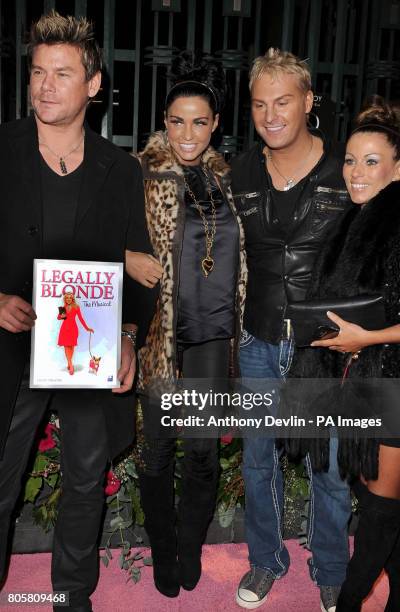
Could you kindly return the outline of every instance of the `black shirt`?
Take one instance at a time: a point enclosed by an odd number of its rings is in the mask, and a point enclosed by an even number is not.
[[[191,196],[185,190],[185,225],[180,264],[178,306],[177,341],[184,343],[198,343],[216,339],[231,338],[234,333],[234,310],[236,283],[239,257],[239,230],[237,222],[228,204],[225,200],[213,176],[209,172],[208,176],[216,209],[216,231],[210,256],[214,259],[214,267],[207,277],[203,274],[201,263],[206,254],[204,224]],[[212,227],[211,204],[203,169],[199,166],[186,166],[184,170],[186,180],[205,214],[210,231]]]
[[[279,223],[284,234],[289,234],[292,226],[295,208],[305,184],[308,179],[308,174],[307,176],[294,185],[290,190],[279,190],[274,187],[271,181],[271,193],[273,205],[273,210],[276,217],[279,221]]]
[[[45,258],[69,258],[72,250],[70,245],[74,235],[74,228],[79,194],[83,173],[84,162],[74,171],[66,175],[60,176],[50,168],[41,155],[41,169],[43,216],[43,249]]]

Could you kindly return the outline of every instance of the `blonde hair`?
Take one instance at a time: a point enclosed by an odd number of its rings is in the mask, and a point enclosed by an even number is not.
[[[66,301],[66,296],[72,296],[72,299],[71,308],[77,309],[78,307],[78,305],[75,299],[75,296],[73,292],[65,292],[63,296],[63,300],[64,306],[65,308],[67,306]]]
[[[305,60],[301,60],[296,56],[289,52],[281,50],[277,48],[270,47],[263,56],[256,57],[249,72],[249,88],[251,92],[254,81],[267,74],[275,79],[280,73],[289,74],[293,74],[298,76],[299,86],[304,92],[311,90],[311,75],[307,64]]]
[[[102,70],[102,54],[98,44],[94,36],[94,29],[93,24],[84,17],[76,18],[72,16],[62,16],[53,9],[50,13],[41,16],[39,20],[33,23],[31,27],[27,49],[28,65],[31,70],[33,52],[36,47],[42,44],[50,45],[61,44],[67,44],[75,46],[80,52],[82,64],[85,70],[86,80],[88,81],[92,79],[96,73]]]

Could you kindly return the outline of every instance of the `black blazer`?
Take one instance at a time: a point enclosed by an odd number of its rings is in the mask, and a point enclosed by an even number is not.
[[[132,250],[151,252],[145,220],[143,188],[141,169],[138,161],[86,127],[84,171],[78,203],[73,240],[70,245],[68,259],[110,261],[124,261],[124,253],[127,243]],[[0,125],[0,292],[18,295],[31,303],[33,259],[43,257],[41,178],[37,131],[34,117]],[[25,364],[29,358],[30,344],[30,333],[12,334],[0,328],[0,455],[3,448]],[[114,456],[133,440],[133,396],[115,397],[108,391],[81,390],[91,402],[93,397],[105,409],[110,428],[110,455]],[[144,339],[152,311],[153,293],[125,277],[124,289],[123,321],[137,323],[140,330],[139,340]],[[73,391],[56,391],[67,394]]]

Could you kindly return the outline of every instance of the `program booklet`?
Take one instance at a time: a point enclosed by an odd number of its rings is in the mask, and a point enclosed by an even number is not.
[[[31,338],[30,388],[110,388],[119,386],[117,375],[120,363],[121,339],[123,263],[38,259],[34,259],[33,296],[32,304],[37,316]]]

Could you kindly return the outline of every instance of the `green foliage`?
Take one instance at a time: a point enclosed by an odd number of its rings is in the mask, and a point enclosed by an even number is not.
[[[244,485],[241,473],[242,453],[242,443],[241,439],[235,438],[228,444],[221,444],[220,453],[220,462],[221,470],[217,498],[217,507],[219,522],[222,527],[228,527],[234,519],[235,510],[238,505],[244,505]]]
[[[140,494],[138,486],[134,483],[130,483],[129,490],[132,506],[132,511],[135,518],[136,525],[140,526],[144,526],[144,513],[141,506],[140,499]]]
[[[54,473],[49,476],[49,477],[45,479],[47,484],[53,489],[56,487],[59,481],[60,476],[59,471],[58,473]]]
[[[57,419],[52,415],[49,423],[46,428],[44,441],[49,442],[52,447],[45,450],[39,450],[35,458],[32,470],[27,479],[24,492],[24,501],[35,504],[32,511],[35,523],[41,525],[43,529],[47,532],[54,526],[57,514],[57,506],[61,491],[60,486],[60,465],[59,461],[60,451],[60,440]],[[44,496],[39,494],[46,489],[45,484],[51,489],[50,494]]]
[[[110,549],[112,545],[119,548],[118,563],[121,570],[127,571],[127,581],[132,580],[135,584],[140,580],[141,574],[141,568],[145,565],[149,565],[149,558],[145,556],[145,550],[133,552],[131,540],[133,535],[137,543],[139,539],[132,529],[134,523],[138,524],[137,518],[143,522],[144,519],[139,500],[138,488],[134,485],[132,481],[127,480],[120,488],[118,492],[106,500],[112,517],[104,531],[109,534],[103,555],[100,557],[103,564],[107,567],[112,557]]]
[[[32,472],[45,472],[46,469],[49,462],[49,458],[44,454],[39,454],[36,456]]]
[[[24,497],[24,501],[34,503],[34,502],[43,486],[43,477],[30,477],[27,481],[25,487]]]
[[[285,456],[281,461],[283,470],[285,477],[285,494],[287,497],[304,499],[308,497],[309,491],[309,481],[305,467],[303,463],[291,464]]]
[[[59,498],[61,494],[61,487],[56,487],[52,493],[39,504],[34,506],[33,511],[33,516],[35,523],[39,525],[47,532],[54,527],[57,516],[57,510]]]
[[[111,547],[119,549],[117,560],[120,568],[126,572],[127,580],[136,583],[140,580],[142,567],[152,564],[152,560],[146,553],[146,549],[137,549],[143,542],[138,529],[144,525],[144,514],[141,506],[137,470],[136,466],[139,462],[138,448],[143,442],[139,434],[136,447],[113,468],[114,475],[121,483],[119,491],[105,500],[109,510],[105,532],[108,537],[101,560],[106,568],[112,559]],[[60,451],[58,430],[51,434],[56,442],[56,447],[37,454],[32,471],[28,478],[25,488],[25,501],[32,502],[34,519],[46,532],[55,524],[58,502],[61,492],[61,484],[59,460]],[[220,449],[220,462],[221,470],[217,498],[217,516],[222,527],[229,527],[234,519],[236,508],[244,505],[244,485],[241,473],[242,455],[242,439],[235,438],[231,441],[224,437]],[[284,459],[281,466],[285,473],[285,502],[289,507],[288,517],[293,510],[295,501],[306,498],[308,493],[308,481],[302,465],[291,465]],[[175,489],[178,498],[181,490],[182,463],[184,455],[182,441],[178,439],[176,452]],[[45,489],[45,483],[52,491],[45,497],[38,494]]]

